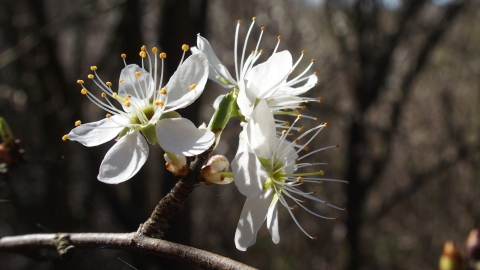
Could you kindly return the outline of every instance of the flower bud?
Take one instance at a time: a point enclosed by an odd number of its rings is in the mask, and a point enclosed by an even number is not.
[[[480,261],[480,232],[478,229],[475,229],[471,230],[468,236],[466,243],[466,254],[468,258],[474,261]]]
[[[182,155],[169,153],[165,153],[164,156],[166,163],[165,165],[167,169],[171,172],[176,176],[178,176],[182,177],[186,175],[188,173],[189,169],[186,163],[186,157]]]
[[[200,172],[201,176],[207,185],[212,183],[219,184],[228,184],[232,182],[234,178],[226,177],[226,175],[230,173],[222,173],[228,171],[229,166],[229,162],[225,156],[221,155],[215,155],[210,158],[207,163]]]
[[[459,251],[455,246],[453,242],[449,240],[445,242],[442,253],[439,263],[439,269],[442,270],[457,270],[464,269],[463,266],[463,260],[461,255]]]

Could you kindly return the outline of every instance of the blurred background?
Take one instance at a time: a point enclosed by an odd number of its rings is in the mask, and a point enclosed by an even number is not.
[[[222,62],[233,72],[233,53],[236,22],[242,20],[240,35],[241,45],[253,15],[257,18],[247,50],[253,50],[262,26],[266,27],[260,48],[266,52],[259,61],[265,61],[274,49],[278,34],[282,36],[279,50],[288,49],[296,60],[306,50],[304,59],[296,70],[298,74],[314,59],[320,82],[306,96],[322,97],[322,104],[308,104],[306,113],[330,124],[319,135],[310,149],[339,144],[340,148],[321,152],[310,158],[310,162],[329,162],[325,177],[348,180],[351,184],[329,183],[316,187],[318,197],[348,210],[343,212],[310,202],[307,206],[321,214],[340,217],[338,221],[320,219],[304,211],[295,212],[297,218],[307,231],[319,239],[312,241],[301,232],[285,209],[280,209],[281,243],[274,245],[265,227],[260,230],[256,244],[245,252],[236,251],[233,239],[244,198],[233,186],[202,185],[195,190],[184,209],[171,220],[165,239],[220,254],[261,269],[436,269],[444,242],[449,238],[462,248],[468,232],[480,223],[480,1],[425,0],[309,0],[225,1],[218,0],[162,1],[109,0],[0,0],[0,115],[6,119],[25,150],[26,162],[0,175],[0,236],[40,233],[71,232],[132,232],[147,219],[157,203],[177,181],[165,171],[162,150],[156,145],[151,147],[148,162],[133,179],[118,185],[103,184],[96,179],[102,158],[114,142],[91,148],[70,141],[62,142],[61,137],[72,129],[77,119],[85,123],[101,119],[106,114],[81,94],[76,79],[84,79],[90,92],[101,91],[85,78],[95,64],[102,79],[116,82],[123,65],[119,54],[127,53],[127,63],[140,63],[139,50],[142,45],[155,46],[167,53],[165,75],[170,76],[180,61],[182,44],[195,45],[197,32],[207,38]],[[39,262],[18,255],[0,254],[3,269],[196,269],[189,265],[148,255],[100,249],[77,252],[72,260]],[[209,120],[214,111],[211,105],[216,97],[226,91],[210,81],[201,98],[180,113],[198,125]],[[239,121],[231,120],[216,153],[233,158],[238,143]],[[314,120],[305,120],[304,125],[313,126]]]

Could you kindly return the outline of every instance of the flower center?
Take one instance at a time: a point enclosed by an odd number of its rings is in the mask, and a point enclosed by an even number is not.
[[[155,112],[154,106],[150,105],[146,105],[146,106],[140,108],[140,112],[136,112],[131,114],[130,117],[130,123],[133,124],[142,125],[140,124],[145,124],[145,121],[142,121],[144,115],[147,120],[150,120],[153,116]],[[141,118],[140,119],[138,115],[139,113],[142,114],[143,114]]]

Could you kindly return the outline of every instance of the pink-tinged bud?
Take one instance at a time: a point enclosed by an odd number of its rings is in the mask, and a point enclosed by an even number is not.
[[[455,246],[453,242],[449,240],[445,242],[442,253],[439,263],[439,269],[442,270],[459,270],[464,269],[464,266],[462,257],[459,251]]]
[[[188,173],[189,169],[186,163],[186,157],[182,155],[168,153],[165,153],[164,156],[166,163],[165,165],[167,169],[171,172],[176,176],[182,177],[186,175]]]
[[[478,229],[475,229],[471,230],[468,236],[466,243],[466,254],[468,258],[474,261],[480,261],[480,232]]]
[[[202,169],[200,174],[206,184],[216,183],[214,184],[228,184],[232,182],[233,178],[229,177],[232,173],[227,173],[229,166],[229,162],[225,156],[221,155],[216,155],[211,157],[204,167]]]

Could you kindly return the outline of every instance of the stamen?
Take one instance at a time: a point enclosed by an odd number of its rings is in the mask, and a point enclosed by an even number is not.
[[[163,52],[159,54],[159,58],[161,59],[165,59],[167,56],[165,52]]]
[[[63,135],[62,138],[63,141],[65,141],[70,137],[67,135]]]
[[[123,102],[124,106],[129,107],[130,107],[131,104],[129,100],[127,99],[126,98]]]
[[[113,86],[112,85],[112,83],[108,81],[107,80],[106,85],[109,87]]]
[[[147,48],[146,45],[142,45],[141,50],[142,51],[146,51]]]
[[[158,106],[163,106],[164,104],[165,103],[161,100],[158,100],[154,101],[154,104]]]
[[[96,71],[97,69],[97,67],[96,66],[91,66],[90,68],[92,71]]]
[[[167,93],[166,88],[165,87],[161,89],[160,94],[166,95]]]
[[[139,53],[140,57],[145,58],[147,55],[145,51],[140,51]]]
[[[106,118],[110,118],[112,115],[108,113],[106,114]]]
[[[155,55],[158,51],[158,48],[157,47],[154,47],[153,46],[152,51]]]
[[[136,77],[140,77],[141,73],[137,71],[138,72],[135,72]]]
[[[189,86],[190,91],[191,90],[194,90],[196,86],[196,84],[193,84]]]
[[[84,81],[82,80],[77,80],[77,84],[81,84],[80,85],[84,84]]]
[[[86,95],[88,92],[88,90],[84,88],[84,89],[81,90],[81,94]]]
[[[104,98],[106,97],[106,94],[105,93],[101,93],[101,97]]]
[[[93,74],[89,74],[87,77],[90,79],[93,79],[94,77],[94,75]]]
[[[121,58],[125,59],[126,58],[126,54],[122,53],[124,54],[121,54]]]

